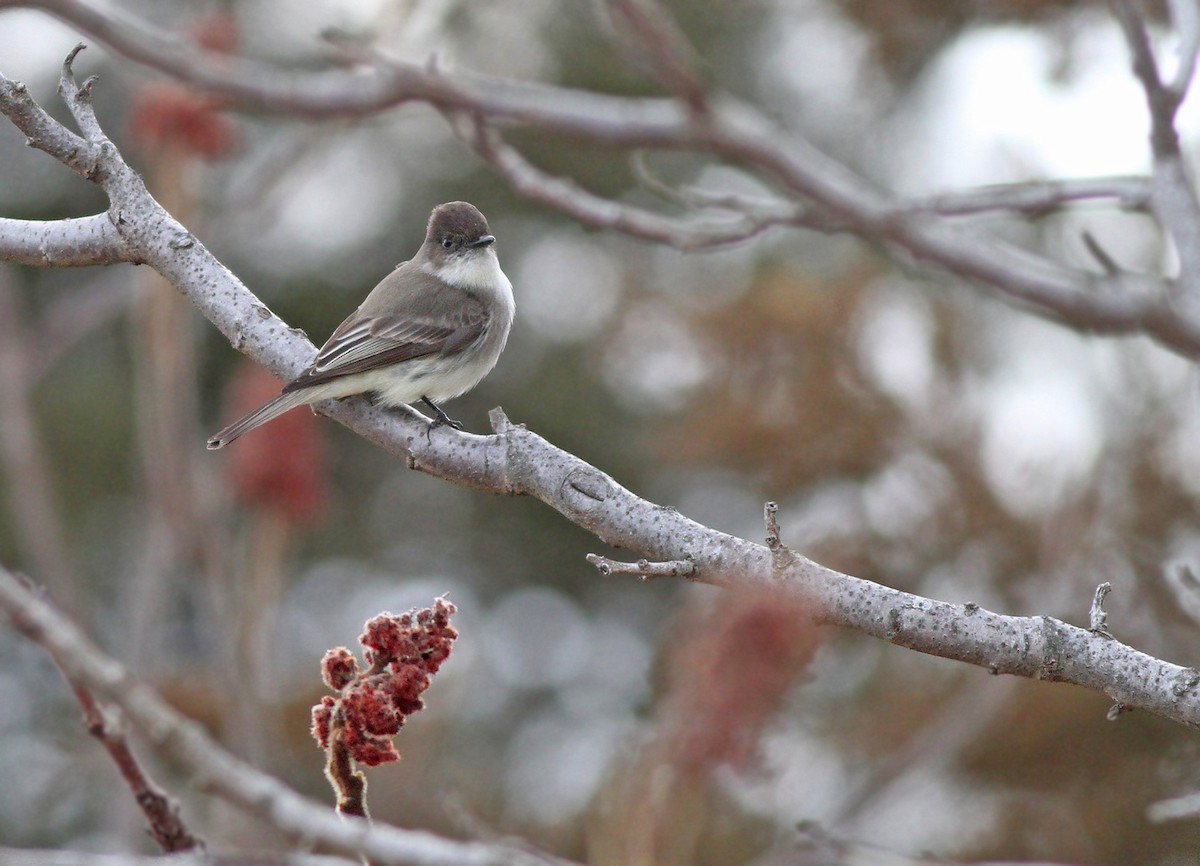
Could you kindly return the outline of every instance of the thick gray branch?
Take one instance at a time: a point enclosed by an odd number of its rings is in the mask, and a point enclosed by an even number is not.
[[[67,267],[112,264],[131,260],[123,245],[120,235],[106,213],[82,218],[48,221],[35,221],[0,218],[0,261],[36,266]]]
[[[980,666],[991,672],[1079,684],[1102,693],[1118,703],[1147,710],[1191,726],[1200,726],[1200,672],[1153,658],[1118,642],[1048,617],[1013,617],[990,612],[971,604],[957,605],[924,598],[833,571],[788,550],[782,565],[767,547],[712,530],[671,509],[642,500],[601,472],[522,427],[511,425],[498,410],[492,414],[497,437],[434,435],[427,446],[423,433],[406,436],[414,468],[496,492],[536,496],[608,544],[633,551],[651,561],[689,561],[694,569],[688,578],[729,588],[775,585],[802,597],[820,622],[852,628],[903,647]]]

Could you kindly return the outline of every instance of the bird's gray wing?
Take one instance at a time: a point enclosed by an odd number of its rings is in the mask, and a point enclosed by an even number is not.
[[[456,303],[444,306],[441,311],[429,310],[429,304],[418,304],[424,311],[377,315],[363,315],[367,302],[339,326],[321,349],[312,365],[284,388],[284,392],[310,387],[343,377],[384,367],[429,355],[448,355],[462,350],[476,341],[485,333],[490,318],[484,306],[471,296],[456,290]]]

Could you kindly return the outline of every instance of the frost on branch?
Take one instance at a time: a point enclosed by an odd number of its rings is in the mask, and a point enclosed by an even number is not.
[[[355,762],[371,766],[398,760],[400,756],[392,740],[410,715],[425,707],[421,695],[448,656],[458,632],[448,624],[457,607],[442,597],[432,607],[402,614],[381,613],[367,622],[360,638],[368,668],[361,671],[357,657],[346,647],[331,648],[322,659],[322,676],[327,686],[340,694],[326,697],[312,711],[312,734],[328,757],[326,772],[339,797],[338,811],[366,817],[365,778],[353,768]]]

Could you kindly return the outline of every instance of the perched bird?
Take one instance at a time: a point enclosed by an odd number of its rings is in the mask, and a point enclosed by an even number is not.
[[[361,305],[335,331],[320,350],[312,365],[286,386],[280,395],[207,440],[207,449],[216,450],[296,406],[372,391],[380,404],[390,407],[422,400],[434,413],[433,426],[447,424],[459,430],[463,425],[449,418],[438,404],[469,391],[491,371],[505,345],[516,309],[511,284],[500,267],[486,219],[478,209],[466,202],[449,202],[433,209],[423,244],[411,260],[402,263],[373,289]]]

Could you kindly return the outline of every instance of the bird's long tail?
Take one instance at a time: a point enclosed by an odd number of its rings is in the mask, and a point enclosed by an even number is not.
[[[207,440],[207,449],[217,451],[251,430],[272,420],[291,409],[319,398],[312,390],[302,389],[282,394],[222,430]]]

